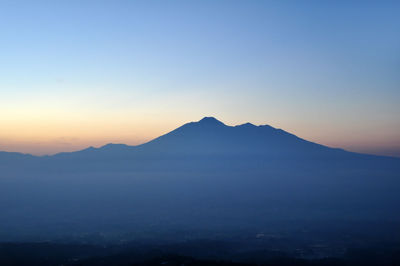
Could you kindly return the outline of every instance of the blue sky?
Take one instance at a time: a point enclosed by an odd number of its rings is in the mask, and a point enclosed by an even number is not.
[[[258,124],[269,124],[292,132],[304,138],[324,144],[363,152],[396,155],[400,155],[400,2],[396,1],[0,1],[0,150],[11,150],[40,154],[83,148],[91,145],[98,146],[109,142],[140,143],[164,133],[188,121],[198,120],[204,116],[215,116],[228,124],[237,124],[249,121]]]

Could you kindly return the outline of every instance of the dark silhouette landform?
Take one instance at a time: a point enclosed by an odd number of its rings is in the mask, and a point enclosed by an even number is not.
[[[4,152],[0,152],[0,238],[4,241],[25,241],[71,239],[82,239],[90,235],[106,241],[155,240],[160,241],[196,239],[239,239],[250,237],[259,239],[272,238],[280,239],[313,231],[315,236],[320,232],[342,237],[355,232],[366,235],[375,234],[384,238],[398,237],[400,216],[400,159],[380,156],[360,154],[321,145],[300,138],[283,130],[266,125],[257,126],[249,123],[231,127],[211,117],[205,117],[199,121],[186,124],[145,144],[134,146],[119,144],[109,144],[99,148],[91,147],[77,152],[61,153],[51,156],[37,156]]]

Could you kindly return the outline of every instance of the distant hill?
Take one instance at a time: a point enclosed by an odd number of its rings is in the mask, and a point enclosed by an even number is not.
[[[309,142],[285,131],[267,125],[257,126],[248,123],[236,126],[228,126],[212,117],[206,117],[199,121],[188,123],[145,144],[134,146],[119,144],[109,144],[99,148],[90,148],[80,151],[40,157],[15,153],[0,153],[0,210],[2,214],[0,221],[0,238],[35,238],[93,232],[136,232],[170,232],[174,230],[191,230],[204,236],[211,232],[258,232],[295,221],[299,224],[308,222],[327,224],[334,221],[364,223],[399,222],[400,218],[398,210],[400,203],[400,159],[395,158],[354,153]],[[294,230],[295,225],[288,227]]]
[[[307,141],[280,129],[276,129],[268,125],[258,126],[248,123],[236,126],[228,126],[212,117],[205,117],[199,121],[188,123],[172,131],[149,142],[138,146],[129,146],[121,144],[109,144],[97,149],[90,148],[77,153],[107,153],[111,155],[128,152],[141,152],[147,154],[162,155],[175,155],[184,154],[189,156],[194,155],[230,155],[259,154],[275,156],[312,155],[330,152],[335,154],[344,152],[338,149],[334,149]]]
[[[43,156],[42,158],[60,157],[67,158],[84,156],[88,159],[97,156],[103,156],[114,157],[143,154],[147,156],[152,155],[156,156],[165,155],[171,156],[176,155],[185,155],[190,156],[207,155],[211,156],[218,155],[238,156],[249,155],[258,155],[276,157],[286,157],[288,158],[314,156],[338,157],[343,156],[368,156],[366,155],[348,152],[342,149],[332,148],[305,140],[298,137],[281,129],[277,129],[268,125],[263,125],[257,126],[250,123],[234,126],[229,126],[225,124],[213,117],[205,117],[197,122],[190,122],[168,133],[146,143],[135,146],[131,146],[123,144],[108,144],[99,148],[90,147],[81,151],[60,153],[52,156]],[[37,157],[31,155],[15,153],[0,152],[0,159],[6,160],[16,158],[22,158]],[[385,156],[373,156],[376,158]]]

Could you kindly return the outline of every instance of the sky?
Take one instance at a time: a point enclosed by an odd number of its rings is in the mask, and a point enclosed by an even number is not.
[[[400,155],[400,1],[213,1],[209,0],[195,1],[118,1],[73,1],[6,1],[0,0],[0,149],[39,155],[78,150],[91,146],[97,147],[109,143],[139,144],[166,133],[187,122],[200,120],[203,116],[213,116],[229,125],[246,123],[266,124],[283,129],[310,141],[358,152],[396,156]]]

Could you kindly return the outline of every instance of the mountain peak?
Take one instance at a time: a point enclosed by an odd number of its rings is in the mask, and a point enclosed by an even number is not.
[[[258,127],[253,124],[248,122],[240,125],[235,126],[237,127],[241,127],[246,128]]]
[[[199,121],[197,122],[201,124],[214,125],[225,125],[224,123],[220,121],[213,117],[205,117],[203,118]]]

